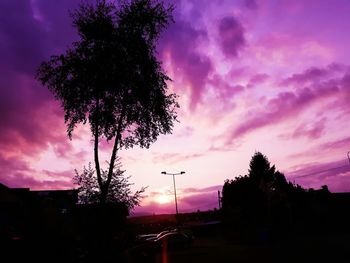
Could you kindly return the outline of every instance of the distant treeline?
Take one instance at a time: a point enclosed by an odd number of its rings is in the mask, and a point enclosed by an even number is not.
[[[248,174],[244,176],[240,176],[232,180],[226,180],[223,187],[222,206],[222,211],[223,221],[229,236],[250,241],[258,241],[279,240],[298,233],[317,233],[340,230],[348,227],[345,224],[344,218],[349,218],[349,214],[345,205],[346,201],[346,197],[339,198],[339,195],[331,194],[326,185],[317,190],[311,189],[305,189],[299,185],[288,182],[283,174],[277,170],[275,166],[270,164],[266,156],[257,151],[253,156],[250,162]],[[344,204],[343,211],[340,207],[340,200],[343,200]],[[344,224],[335,224],[335,221],[343,222]],[[349,201],[346,205],[350,205]]]

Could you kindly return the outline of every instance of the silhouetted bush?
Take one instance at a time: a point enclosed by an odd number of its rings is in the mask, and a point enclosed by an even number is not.
[[[223,187],[222,206],[224,225],[230,238],[235,238],[251,242],[265,242],[275,240],[287,239],[292,233],[303,233],[322,229],[323,231],[327,230],[326,225],[329,219],[329,207],[330,193],[326,185],[319,190],[305,190],[300,186],[288,182],[283,174],[276,170],[275,166],[272,167],[266,156],[257,151],[251,159],[248,175],[238,177],[232,180],[226,180]]]

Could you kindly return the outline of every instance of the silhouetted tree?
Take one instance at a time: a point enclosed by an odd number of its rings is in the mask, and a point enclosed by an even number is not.
[[[330,193],[327,186],[323,186],[320,190],[309,189],[307,190],[300,186],[287,181],[284,175],[271,165],[266,156],[259,152],[256,152],[251,159],[247,176],[240,176],[232,180],[226,180],[223,187],[222,204],[224,219],[229,227],[238,225],[238,231],[248,229],[247,231],[263,229],[268,229],[273,236],[279,238],[285,238],[284,235],[289,234],[294,226],[294,230],[308,231],[312,226],[316,226],[316,229],[324,226],[328,219],[330,197]]]
[[[116,166],[113,172],[111,181],[109,189],[106,200],[106,203],[115,204],[122,204],[126,206],[129,210],[138,205],[146,188],[144,187],[134,193],[132,193],[130,188],[132,184],[128,182],[129,178],[124,175],[125,171],[121,169],[121,165],[120,160],[116,160]],[[88,167],[84,167],[83,171],[80,175],[77,170],[75,171],[76,175],[73,179],[74,183],[79,186],[78,192],[79,203],[84,204],[95,204],[99,202],[100,192],[95,171],[89,163]],[[107,172],[102,170],[101,177],[102,175],[103,180],[106,180]]]
[[[278,171],[277,172],[274,164],[272,167],[266,156],[259,152],[256,152],[251,159],[249,167],[248,176],[260,189],[267,193],[281,189],[286,186],[287,182],[284,175]]]
[[[118,5],[101,0],[94,4],[83,3],[72,15],[73,19],[73,26],[77,29],[80,39],[74,43],[64,54],[57,56],[52,56],[49,61],[42,63],[37,72],[37,79],[53,93],[56,99],[60,101],[65,113],[64,119],[67,126],[67,133],[71,140],[73,129],[79,124],[89,123],[94,142],[94,158],[97,181],[100,192],[99,199],[101,203],[105,203],[108,198],[110,186],[115,174],[114,168],[118,149],[136,146],[147,148],[156,140],[159,134],[171,133],[174,122],[177,118],[176,110],[179,106],[175,94],[167,94],[167,86],[166,82],[170,80],[161,67],[161,63],[156,58],[156,43],[161,33],[172,20],[172,6],[165,7],[163,3],[155,0],[140,0],[120,1]],[[113,147],[107,171],[103,171],[100,166],[99,155],[99,142],[101,138],[109,141],[114,140]]]
[[[248,235],[249,239],[259,229],[263,229],[270,224],[273,214],[274,207],[283,206],[284,204],[288,184],[283,174],[276,170],[275,166],[272,167],[266,156],[257,151],[252,157],[249,166],[248,175],[238,177],[233,180],[226,180],[223,187],[222,205],[223,209],[223,213],[229,225],[233,223],[234,225],[238,226],[239,231],[249,231],[243,235]]]

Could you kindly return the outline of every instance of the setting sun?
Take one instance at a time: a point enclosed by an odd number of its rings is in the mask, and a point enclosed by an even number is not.
[[[159,194],[156,198],[155,196],[155,201],[160,204],[164,204],[169,203],[172,201],[172,197],[168,195],[164,194]]]

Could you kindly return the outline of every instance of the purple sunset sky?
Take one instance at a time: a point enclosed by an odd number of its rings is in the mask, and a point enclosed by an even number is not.
[[[172,177],[161,175],[161,171],[176,172],[184,170],[186,174],[177,177],[180,212],[215,207],[217,191],[221,189],[225,179],[232,179],[236,176],[246,174],[251,156],[257,151],[261,151],[288,179],[305,187],[318,188],[326,183],[333,192],[350,191],[350,165],[346,155],[350,148],[350,51],[350,2],[346,0],[286,0],[282,1],[264,0],[173,0],[176,7],[174,14],[175,21],[161,37],[158,47],[158,55],[171,79],[170,90],[180,95],[179,123],[175,125],[173,134],[162,136],[147,150],[137,148],[121,151],[123,166],[137,190],[142,186],[149,186],[142,206],[138,211],[158,212],[173,212]],[[34,79],[35,72],[41,62],[54,55],[63,53],[77,37],[68,12],[77,7],[79,1],[65,0],[22,0],[8,1],[0,1],[0,182],[12,187],[30,187],[34,189],[64,189],[73,187],[74,168],[80,170],[92,160],[92,145],[88,127],[78,127],[71,142],[67,137],[62,111],[50,92]],[[103,158],[107,159],[111,145],[103,143]]]

